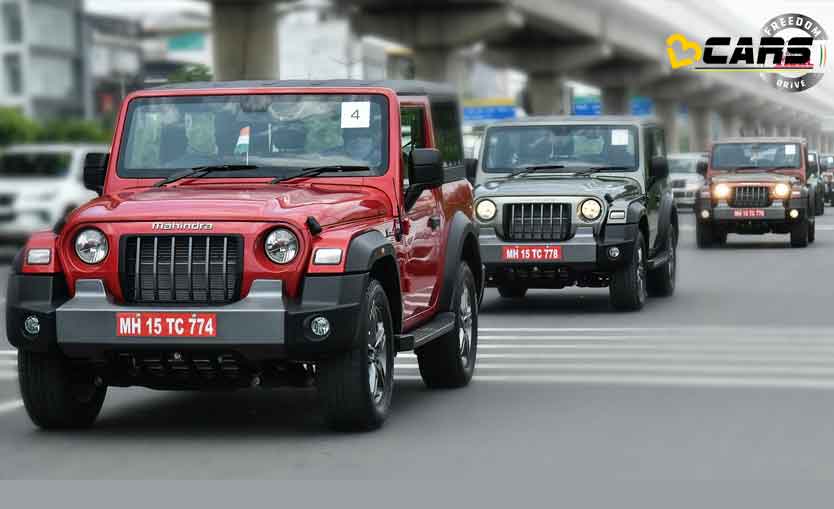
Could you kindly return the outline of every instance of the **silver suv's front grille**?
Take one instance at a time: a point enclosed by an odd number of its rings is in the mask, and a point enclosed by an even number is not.
[[[504,211],[504,231],[506,240],[521,241],[564,241],[569,237],[571,228],[571,205],[567,203],[526,203],[506,205]]]
[[[735,186],[729,205],[733,207],[765,207],[770,206],[771,202],[769,187],[765,186]]]
[[[137,303],[225,303],[238,300],[242,273],[243,247],[240,236],[196,235],[169,235],[165,236],[131,236],[124,239],[122,246],[122,290],[126,301]]]

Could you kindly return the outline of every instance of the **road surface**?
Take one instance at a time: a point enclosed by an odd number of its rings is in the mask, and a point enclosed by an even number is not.
[[[834,478],[834,433],[834,337],[832,333],[834,213],[818,219],[817,243],[807,249],[790,249],[786,236],[732,237],[726,249],[695,250],[692,216],[683,217],[678,292],[672,299],[652,300],[641,313],[617,313],[609,307],[606,290],[534,291],[521,301],[502,301],[494,291],[487,291],[481,315],[479,359],[475,380],[466,390],[427,391],[417,377],[415,357],[403,354],[398,360],[398,378],[391,417],[381,431],[358,434],[333,433],[324,427],[313,390],[245,391],[221,394],[156,392],[143,389],[111,389],[96,428],[85,432],[40,432],[31,425],[18,399],[15,356],[4,339],[0,351],[0,478],[48,478],[127,479],[140,478],[464,479],[496,476],[560,478],[699,479]]]

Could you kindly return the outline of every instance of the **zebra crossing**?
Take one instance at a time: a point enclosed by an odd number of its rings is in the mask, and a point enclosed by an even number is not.
[[[577,384],[770,387],[834,389],[834,334],[823,328],[704,327],[612,328],[508,328],[482,327],[479,332],[478,356],[475,382]],[[394,372],[397,380],[419,380],[419,371],[415,354],[408,352],[398,354]],[[0,384],[16,380],[16,351],[0,350]]]
[[[824,329],[712,327],[669,328],[481,328],[480,332],[475,380],[479,382],[641,385],[791,387],[802,388],[834,388],[834,336]],[[414,354],[402,354],[398,357],[395,374],[399,380],[418,379],[420,374]]]

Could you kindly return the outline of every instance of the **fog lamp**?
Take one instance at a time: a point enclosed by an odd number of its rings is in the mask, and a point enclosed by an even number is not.
[[[710,215],[710,211],[708,210],[702,210],[700,214],[702,219],[709,219]]]
[[[615,259],[619,257],[621,253],[620,254],[620,249],[617,247],[612,247],[608,248],[608,255],[611,259]]]
[[[35,335],[39,334],[40,330],[40,323],[38,318],[33,315],[29,315],[31,316],[26,317],[24,321],[24,328],[27,333],[31,335]]]
[[[792,209],[789,213],[790,218],[795,219],[797,219],[798,218],[800,214],[798,210],[796,209]]]
[[[310,328],[313,334],[318,337],[323,337],[329,334],[330,330],[330,324],[328,319],[322,316],[319,316],[310,321]]]

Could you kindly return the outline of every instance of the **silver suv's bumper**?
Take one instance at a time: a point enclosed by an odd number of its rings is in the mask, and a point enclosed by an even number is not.
[[[509,263],[516,264],[528,263],[533,264],[554,263],[562,264],[583,263],[597,263],[597,244],[592,227],[578,227],[575,234],[571,239],[561,242],[554,242],[534,241],[520,242],[504,241],[497,236],[494,229],[482,227],[479,235],[482,263],[489,265],[505,264]],[[512,260],[505,260],[502,255],[505,247],[516,247],[535,246],[558,247],[561,251],[559,260],[524,259]]]

